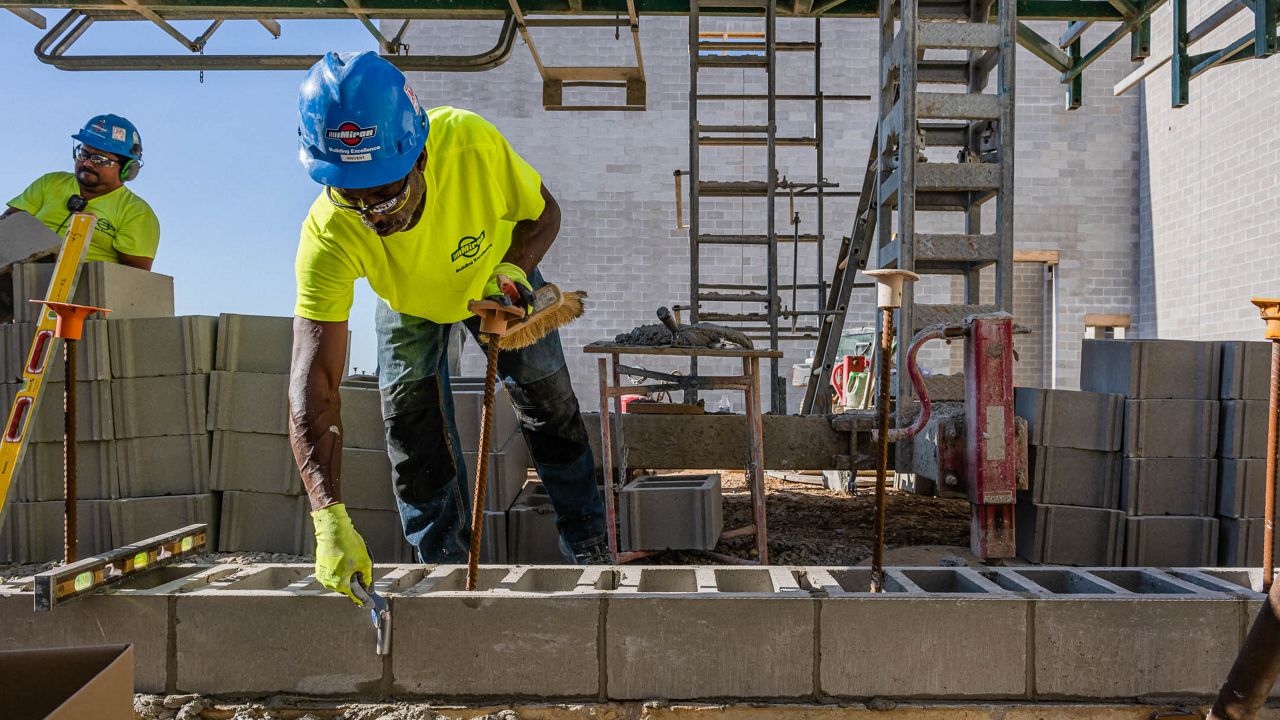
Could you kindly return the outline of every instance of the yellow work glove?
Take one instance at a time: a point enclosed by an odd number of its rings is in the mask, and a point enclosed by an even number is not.
[[[337,503],[312,512],[316,541],[316,555],[315,576],[323,587],[346,595],[363,608],[362,603],[351,593],[350,582],[353,574],[359,572],[367,585],[373,581],[372,564],[365,542],[355,529],[343,503]]]
[[[532,305],[533,293],[531,286],[523,269],[513,263],[501,262],[495,268],[485,285],[482,299],[498,297],[504,297],[513,304],[517,304],[527,309]],[[499,275],[506,277],[514,284],[519,297],[512,297],[506,294],[499,283]]]

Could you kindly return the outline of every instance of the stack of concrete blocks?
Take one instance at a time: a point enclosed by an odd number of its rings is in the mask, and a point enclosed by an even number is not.
[[[195,319],[173,317],[173,278],[111,263],[87,263],[81,269],[74,301],[113,310],[109,316],[89,320],[77,348],[77,437],[78,555],[99,553],[188,523],[206,521],[216,516],[216,505],[207,488],[208,438],[196,418],[204,412],[208,364],[200,365],[198,348],[176,346],[169,341],[196,341],[178,327]],[[0,526],[0,559],[18,562],[42,562],[62,556],[64,356],[59,347],[49,358],[44,387],[30,428],[25,455],[13,479],[4,526]],[[3,374],[3,411],[11,410],[42,309],[28,301],[44,297],[53,268],[52,263],[14,263],[10,276],[15,321],[0,326],[0,370]],[[139,323],[149,323],[147,330],[137,330]]]
[[[1218,521],[1213,515],[1216,493],[1221,351],[1217,343],[1170,340],[1084,340],[1080,387],[1087,390],[1125,395],[1124,456],[1121,499],[1127,513],[1124,563],[1133,566],[1209,566],[1218,562]]]
[[[1121,509],[1121,456],[1124,398],[1116,394],[1018,387],[1015,392],[1015,412],[1028,422],[1030,460],[1028,489],[1019,493],[1015,519],[1018,555],[1033,562],[1060,565],[1101,566],[1119,565],[1123,559],[1125,514]]]
[[[234,314],[222,314],[219,319],[215,364],[211,379],[207,429],[213,435],[211,473],[212,487],[222,495],[221,535],[217,549],[229,552],[260,552],[305,555],[313,553],[314,541],[309,502],[293,455],[288,433],[288,389],[293,337],[291,318]],[[343,386],[340,390],[343,422],[340,494],[357,528],[365,539],[375,562],[410,561],[409,548],[403,539],[390,485],[390,468],[385,449],[377,388]]]
[[[1237,342],[1222,342],[1222,378],[1220,388],[1221,415],[1220,419],[1219,472],[1216,512],[1220,522],[1219,545],[1219,563],[1223,566],[1261,566],[1263,552],[1266,470],[1266,446],[1268,426],[1271,344],[1267,342]]]

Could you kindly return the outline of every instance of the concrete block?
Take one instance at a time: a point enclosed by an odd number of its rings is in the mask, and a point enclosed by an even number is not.
[[[209,492],[210,444],[209,434],[200,432],[193,435],[178,435],[125,439],[116,441],[120,463],[118,484],[120,497],[135,498],[170,495],[194,495]]]
[[[112,440],[115,436],[115,427],[113,422],[111,381],[77,382],[77,438],[81,441]],[[28,442],[37,443],[62,442],[64,435],[64,383],[48,383],[43,386],[35,406],[35,414],[29,421]],[[19,385],[8,384],[3,386],[3,404],[7,415],[13,406]]]
[[[1218,403],[1214,401],[1184,400],[1127,400],[1125,406],[1126,410],[1124,454],[1129,457],[1188,457],[1207,458],[1216,455],[1218,432]]]
[[[8,532],[11,561],[20,564],[45,562],[63,559],[65,502],[59,501],[20,503],[7,503],[4,520]],[[111,535],[110,518],[106,512],[107,500],[85,500],[77,502],[77,556],[81,558],[108,551],[113,548]]]
[[[464,449],[478,447],[481,410],[483,395],[482,389],[468,389],[465,385],[461,389],[455,388],[453,392],[454,413],[461,444]],[[492,437],[505,440],[519,431],[518,422],[505,385],[499,383],[495,391],[493,421],[491,432]]]
[[[292,317],[277,317],[222,313],[218,319],[216,369],[222,371],[276,374],[289,375],[292,351]]]
[[[1062,447],[1030,446],[1030,490],[1022,495],[1039,504],[1071,505],[1112,509],[1119,507],[1121,472],[1121,454],[1117,452],[1079,449]]]
[[[887,583],[887,593],[872,595],[868,590],[869,570],[854,569],[847,574],[859,574],[864,582],[848,580],[849,590],[841,588],[820,601],[820,693],[838,697],[929,697],[974,698],[1023,697],[1027,692],[1028,602],[998,588],[961,578],[937,578],[945,595],[906,589],[902,584]],[[892,647],[893,661],[868,664],[866,659]],[[949,662],[945,658],[980,657],[985,658],[982,663]],[[931,627],[929,643],[919,643],[919,627]]]
[[[128,643],[133,645],[134,667],[134,692],[163,693],[167,691],[168,647],[168,610],[170,599],[163,596],[126,595],[109,591],[84,597],[60,607],[54,612],[33,613],[32,593],[28,590],[21,592],[0,590],[0,647],[7,649],[30,649],[92,645],[112,643]]]
[[[1218,564],[1223,567],[1261,567],[1263,558],[1265,520],[1261,518],[1219,518],[1219,553]]]
[[[348,508],[393,511],[397,511],[397,505],[391,479],[391,466],[386,451],[354,448],[343,448],[342,455],[341,498]]]
[[[212,490],[302,495],[304,491],[288,435],[239,432],[218,429],[212,433],[213,438],[210,482]]]
[[[507,513],[508,562],[524,564],[562,564],[567,562],[560,550],[559,533],[556,527],[556,515],[549,496],[540,482],[529,482]]]
[[[1216,515],[1226,517],[1263,517],[1265,513],[1266,459],[1220,459],[1218,463],[1219,469],[1218,498]]]
[[[621,522],[621,545],[628,550],[696,549],[710,550],[715,547],[723,527],[722,498],[719,474],[671,476],[641,476],[623,487],[618,497]]]
[[[1026,419],[1028,424],[1028,441],[1030,445],[1061,447],[1100,451],[1115,451],[1121,448],[1124,397],[1119,395],[1078,391],[1034,388],[1015,388],[1015,409],[1018,416]]]
[[[1228,400],[1221,403],[1221,414],[1219,426],[1219,456],[1226,458],[1266,458],[1269,406],[1269,400]]]
[[[1271,354],[1271,342],[1226,341],[1221,343],[1222,349],[1220,399],[1268,400],[1269,396],[1269,385]]]
[[[39,263],[17,263],[12,266],[11,280],[13,304],[12,311],[14,322],[23,323],[36,321],[43,310],[42,306],[33,304],[29,301],[34,299],[38,300],[46,297],[54,273],[54,262],[41,262]]]
[[[64,497],[64,444],[60,442],[46,443],[29,443],[16,472],[11,501],[32,502],[60,500]],[[86,441],[77,444],[77,497],[81,499],[107,499],[118,496],[117,445],[110,441]]]
[[[516,432],[503,443],[494,443],[498,450],[490,452],[487,483],[486,510],[504,511],[511,507],[524,486],[528,473],[530,462],[527,446],[521,432]],[[477,453],[473,450],[467,451],[464,444],[463,456],[470,487],[474,489],[474,482]]]
[[[266,552],[299,555],[305,554],[305,537],[312,532],[309,503],[305,497],[267,493],[228,491],[222,493],[222,498],[217,549],[221,552]]]
[[[1122,490],[1122,507],[1130,516],[1165,515],[1211,515],[1216,504],[1217,460],[1202,458],[1127,458],[1124,463]]]
[[[1220,387],[1220,349],[1216,343],[1178,340],[1087,340],[1083,341],[1081,361],[1080,385],[1083,390],[1124,395],[1131,400],[1176,399],[1217,400]]]
[[[1180,588],[1178,592],[1134,593],[1121,592],[1106,600],[1064,597],[1037,601],[1034,616],[1034,694],[1039,699],[1091,700],[1197,696],[1213,697],[1234,660],[1241,631],[1239,600],[1229,596]]]
[[[443,567],[435,568],[419,586],[392,600],[396,637],[410,641],[397,643],[392,656],[393,693],[437,697],[494,696],[542,698],[596,698],[601,691],[601,645],[605,642],[601,600],[591,580],[603,571],[578,568],[481,568],[481,592],[464,592],[465,568]]]
[[[374,653],[368,612],[353,612],[350,600],[306,580],[314,570],[310,565],[261,568],[259,572],[227,583],[174,596],[176,683],[178,692],[254,694],[297,693],[310,695],[375,694],[383,675],[383,659]],[[278,653],[260,651],[266,638],[307,637],[306,663],[282,662]],[[415,644],[416,637],[401,635],[400,615],[395,628],[398,641],[392,646],[397,650]],[[235,647],[244,650],[229,656]],[[375,577],[385,571],[375,569]]]
[[[289,379],[288,375],[215,371],[210,376],[207,429],[211,431],[226,430],[281,435],[288,435],[288,385]],[[344,432],[348,423],[344,416]]]
[[[1131,566],[1195,567],[1211,566],[1217,561],[1218,520],[1212,517],[1157,516],[1153,517],[1129,517],[1126,522],[1125,564]]]
[[[508,563],[507,554],[507,514],[502,511],[493,511],[485,510],[484,515],[484,529],[481,541],[481,555],[480,562],[488,564],[504,564]]]
[[[794,594],[763,592],[721,593],[705,569],[700,580],[697,569],[623,568],[619,592],[610,594],[605,611],[607,696],[616,700],[809,697],[815,693],[815,654],[817,638],[814,599],[798,589]],[[760,662],[759,648],[768,648],[768,662]]]
[[[209,527],[209,547],[216,547],[219,511],[218,498],[213,493],[156,497],[119,499],[106,503],[109,514],[113,547],[120,547],[195,523],[206,523]]]
[[[106,322],[92,320],[85,323],[82,337],[77,346],[77,379],[81,381],[105,380],[111,378],[109,351],[109,328]],[[0,324],[0,341],[3,347],[2,359],[5,382],[20,382],[35,336],[37,324],[33,322]],[[46,382],[62,382],[64,378],[65,354],[61,341],[55,341],[47,359]]]
[[[130,378],[158,376],[207,374],[214,369],[214,352],[218,319],[210,316],[180,316],[182,317],[143,318],[109,321],[111,375],[116,378]]]
[[[111,309],[110,318],[116,320],[137,318],[170,317],[174,316],[174,294],[172,277],[119,264],[106,262],[92,262],[82,265],[74,296],[74,303]]]
[[[209,386],[209,375],[183,375],[179,376],[132,378],[111,381],[116,438],[130,438],[201,434],[205,432]]]
[[[24,263],[56,256],[62,244],[62,238],[48,228],[34,216],[28,213],[21,212],[0,219],[0,269],[7,269],[15,263]]]
[[[362,449],[386,450],[385,424],[382,417],[380,392],[375,388],[344,386],[340,388],[342,407],[344,446]],[[476,447],[477,443],[468,444],[464,442],[463,447]],[[505,437],[500,434],[494,437]]]
[[[1036,563],[1068,565],[1095,566],[1119,565],[1123,557],[1125,524],[1125,513],[1114,510],[1019,502],[1016,509],[1016,543],[1018,556]]]

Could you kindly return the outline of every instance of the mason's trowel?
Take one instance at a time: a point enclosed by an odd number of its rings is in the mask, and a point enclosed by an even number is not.
[[[391,617],[389,605],[386,599],[373,590],[372,583],[365,585],[361,573],[357,572],[351,577],[350,587],[353,595],[369,610],[376,635],[376,654],[380,656],[388,655],[390,651],[391,633]]]

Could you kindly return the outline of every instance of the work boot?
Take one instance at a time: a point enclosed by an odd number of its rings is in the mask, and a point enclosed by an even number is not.
[[[572,548],[572,561],[577,565],[612,565],[613,561],[606,540],[596,540],[579,544]]]

